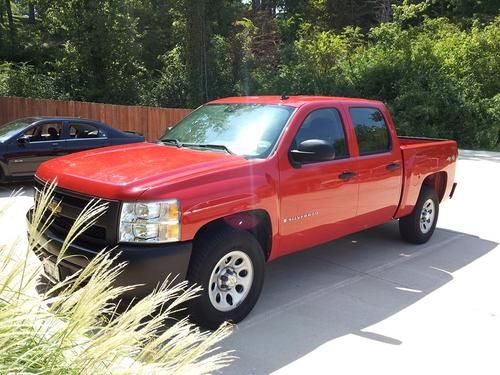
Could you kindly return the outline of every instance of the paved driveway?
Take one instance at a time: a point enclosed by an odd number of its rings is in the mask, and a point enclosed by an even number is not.
[[[500,374],[500,219],[500,153],[461,151],[456,180],[459,184],[454,199],[442,205],[437,229],[430,243],[419,246],[406,244],[399,239],[396,221],[315,248],[279,259],[268,265],[265,285],[261,299],[252,313],[223,344],[224,348],[235,349],[239,359],[222,373],[229,374],[265,374],[275,372],[279,374],[359,374],[366,373],[409,374],[436,373]],[[7,229],[2,227],[0,242],[23,232],[23,213],[31,203],[28,184],[26,197],[8,198],[11,189],[0,188],[0,200],[6,199],[15,202]]]

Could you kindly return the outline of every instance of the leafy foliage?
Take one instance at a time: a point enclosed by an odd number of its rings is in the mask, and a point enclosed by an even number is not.
[[[391,108],[400,132],[406,134],[457,138],[461,147],[499,149],[500,25],[498,2],[493,0],[406,0],[402,3],[394,0],[265,0],[147,0],[101,1],[67,0],[9,1],[2,0],[0,10],[0,70],[0,94],[84,100],[101,102],[179,107],[194,107],[210,99],[231,95],[276,94],[312,94],[357,96],[384,100]],[[5,4],[11,4],[11,18]]]

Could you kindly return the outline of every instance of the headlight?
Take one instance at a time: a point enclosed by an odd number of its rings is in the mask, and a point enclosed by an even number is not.
[[[172,242],[180,240],[180,217],[179,202],[176,200],[165,200],[167,201],[149,202],[123,202],[120,218],[119,239],[120,242]]]

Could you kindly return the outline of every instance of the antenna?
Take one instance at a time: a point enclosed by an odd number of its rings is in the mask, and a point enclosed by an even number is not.
[[[290,99],[289,98],[289,96],[288,96],[284,94],[280,96],[282,97],[279,99],[284,100]]]

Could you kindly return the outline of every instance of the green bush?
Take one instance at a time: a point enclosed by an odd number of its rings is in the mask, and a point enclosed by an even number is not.
[[[16,65],[9,63],[5,63],[0,66],[0,96],[15,96],[36,98],[59,99],[64,98],[58,88],[53,74],[39,71],[32,66],[25,64]]]
[[[167,107],[185,107],[186,96],[188,90],[184,51],[181,46],[177,46],[170,51],[159,57],[161,64],[160,75],[157,77],[151,77],[142,87],[140,96],[141,98],[141,103],[145,105]]]

